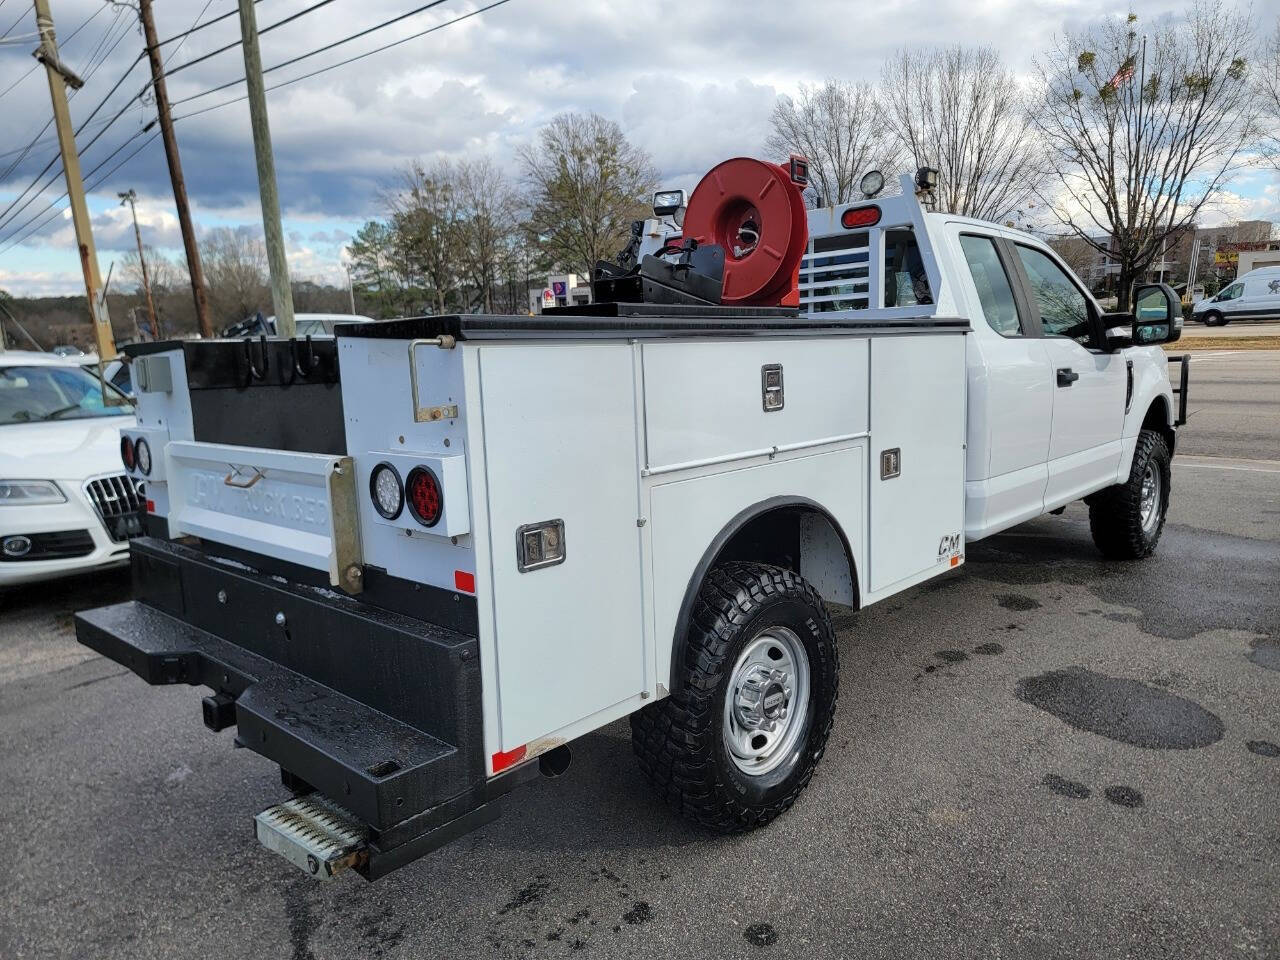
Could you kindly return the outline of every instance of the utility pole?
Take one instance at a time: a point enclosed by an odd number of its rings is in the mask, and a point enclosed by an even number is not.
[[[353,283],[350,264],[344,264],[348,281],[348,288],[350,300],[350,312],[353,316],[356,312]]]
[[[154,305],[136,213],[136,192],[132,189],[118,193],[122,206],[127,203],[131,209],[146,301],[153,339],[158,340],[163,339]],[[137,325],[135,317],[134,324],[136,329]]]
[[[101,281],[76,145],[67,102],[66,84],[78,89],[83,86],[83,80],[61,62],[57,50],[56,37],[48,0],[33,0],[41,46],[33,54],[46,68],[62,162],[89,306],[90,316],[100,361],[104,363],[117,356],[104,292],[100,294]]]
[[[152,11],[152,0],[139,0],[139,13],[143,28],[150,65],[157,112],[170,173],[175,202],[184,244],[197,319],[202,337],[211,338],[215,335],[210,320],[200,256],[195,237],[177,143],[175,138],[159,46]]]
[[[296,332],[292,296],[281,221],[262,70],[253,0],[238,0],[242,35],[242,46],[259,184],[277,335],[284,338],[293,338]]]

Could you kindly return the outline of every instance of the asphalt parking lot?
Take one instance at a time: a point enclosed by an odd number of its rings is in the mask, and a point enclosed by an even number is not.
[[[0,835],[10,866],[0,874],[0,957],[170,958],[503,957],[1280,957],[1280,352],[1198,354],[1193,366],[1192,419],[1181,440],[1170,519],[1155,559],[1134,565],[1103,563],[1093,549],[1082,507],[973,545],[959,571],[838,621],[843,671],[838,715],[825,760],[797,807],[764,830],[733,838],[707,837],[653,799],[633,761],[625,723],[579,740],[570,772],[515,793],[502,820],[372,885],[353,879],[319,886],[255,844],[251,816],[285,796],[272,765],[202,727],[196,689],[151,687],[73,642],[71,612],[126,596],[128,579],[120,574],[20,591],[0,606]]]

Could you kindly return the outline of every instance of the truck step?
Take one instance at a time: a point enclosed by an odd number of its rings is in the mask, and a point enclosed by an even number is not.
[[[369,829],[350,813],[320,794],[313,794],[296,797],[265,810],[255,817],[255,833],[260,843],[317,879],[326,880],[347,869],[362,867],[367,859]]]

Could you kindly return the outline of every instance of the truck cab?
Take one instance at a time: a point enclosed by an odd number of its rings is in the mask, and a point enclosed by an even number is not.
[[[967,388],[965,483],[965,537],[978,540],[1092,495],[1127,478],[1142,429],[1156,430],[1173,454],[1179,416],[1165,352],[1155,343],[1177,339],[1182,324],[1173,291],[1155,284],[1137,289],[1137,314],[1150,313],[1167,324],[1163,336],[1135,346],[1134,316],[1107,314],[1080,280],[1049,246],[1031,234],[984,221],[936,212],[913,213],[915,183],[904,176],[901,195],[810,211],[810,265],[816,268],[801,294],[802,306],[814,314],[848,316],[865,313],[890,319],[894,313],[915,312],[936,298],[935,314],[966,317],[972,328],[966,344]],[[847,267],[859,261],[859,244],[876,242],[855,231],[868,223],[885,246],[885,276],[878,292]],[[868,210],[879,211],[874,225]]]

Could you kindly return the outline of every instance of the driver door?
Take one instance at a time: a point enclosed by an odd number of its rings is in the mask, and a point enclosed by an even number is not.
[[[1045,250],[1017,242],[1019,276],[1032,311],[1037,313],[1047,354],[1053,398],[1045,508],[1050,510],[1115,482],[1120,463],[1127,380],[1127,360],[1121,352],[1107,353],[1101,349],[1104,334],[1098,309],[1070,272]]]

